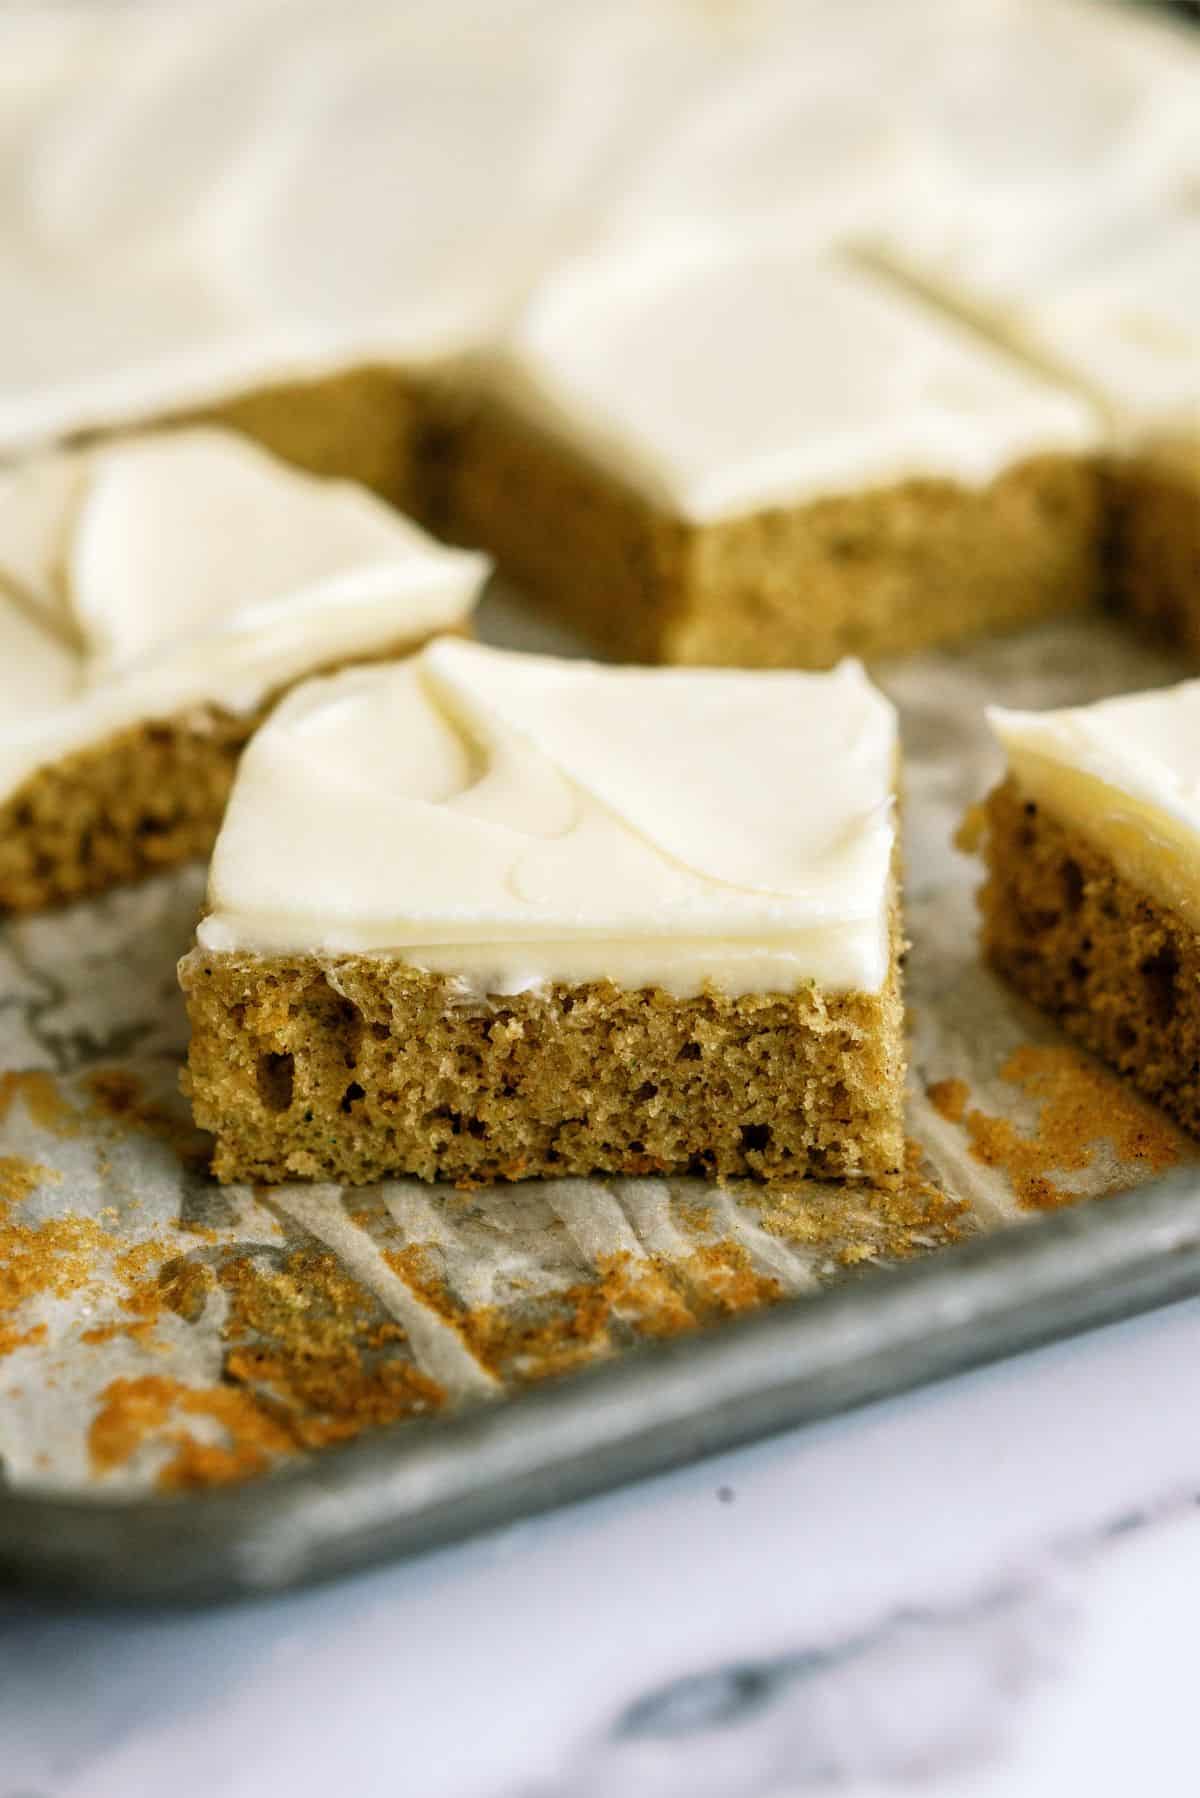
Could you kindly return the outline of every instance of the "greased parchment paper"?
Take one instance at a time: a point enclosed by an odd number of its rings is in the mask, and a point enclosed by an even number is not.
[[[1090,620],[909,661],[882,675],[902,711],[905,749],[911,1158],[905,1190],[882,1199],[809,1182],[782,1193],[680,1180],[562,1180],[463,1194],[404,1180],[371,1187],[218,1188],[204,1172],[205,1147],[177,1090],[187,1028],[174,973],[202,900],[203,871],[192,869],[60,913],[11,923],[0,932],[0,1470],[11,1485],[108,1492],[192,1488],[237,1479],[399,1419],[505,1393],[655,1336],[675,1335],[888,1261],[935,1252],[954,1239],[1128,1185],[1196,1152],[1164,1119],[1049,1030],[977,963],[973,895],[979,867],[951,847],[958,821],[998,771],[981,719],[988,701],[1043,708],[1170,680],[1180,671],[1108,624]],[[493,595],[485,605],[481,634],[516,647],[564,647]]]

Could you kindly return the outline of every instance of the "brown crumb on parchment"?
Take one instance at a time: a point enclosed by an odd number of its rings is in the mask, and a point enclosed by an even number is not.
[[[9,1207],[26,1199],[42,1185],[60,1182],[61,1176],[57,1170],[19,1156],[1,1155],[0,1160],[0,1220],[6,1214]]]
[[[158,1283],[163,1302],[186,1311],[198,1302],[197,1280],[206,1292],[219,1283],[230,1307],[222,1333],[227,1349],[222,1382],[197,1389],[157,1375],[109,1383],[88,1440],[93,1467],[100,1475],[125,1465],[143,1446],[154,1445],[170,1451],[157,1479],[164,1489],[196,1489],[259,1475],[280,1459],[348,1440],[365,1430],[439,1409],[445,1392],[403,1353],[404,1331],[394,1321],[378,1317],[368,1296],[328,1252],[303,1250],[288,1256],[280,1267],[263,1266],[250,1255],[237,1255],[216,1271],[177,1267]],[[207,1419],[208,1431],[198,1436],[193,1420]]]
[[[1077,1202],[1080,1195],[1064,1188],[1056,1177],[1091,1167],[1098,1147],[1106,1141],[1122,1163],[1140,1164],[1153,1173],[1175,1166],[1184,1152],[1182,1138],[1165,1116],[1082,1052],[1061,1045],[1025,1045],[1013,1053],[1000,1070],[1000,1077],[1040,1103],[1037,1125],[1030,1135],[1008,1119],[990,1116],[975,1108],[966,1113],[965,1122],[972,1154],[983,1164],[1006,1172],[1021,1205],[1030,1209],[1053,1209]]]
[[[47,1334],[46,1325],[38,1324],[22,1330],[6,1320],[0,1314],[0,1359],[21,1347],[36,1345],[45,1341]]]
[[[927,1095],[936,1110],[943,1118],[952,1123],[962,1123],[970,1098],[970,1088],[962,1078],[951,1077],[930,1083],[926,1089]]]
[[[153,1371],[107,1382],[88,1439],[93,1467],[100,1477],[113,1475],[144,1451],[156,1454],[161,1487],[188,1490],[258,1476],[279,1461],[444,1408],[448,1394],[415,1364],[405,1331],[327,1250],[223,1247],[215,1231],[200,1232],[182,1255],[179,1235],[131,1243],[116,1237],[117,1214],[16,1228],[24,1259],[0,1253],[0,1294],[15,1304],[33,1291],[70,1292],[92,1283],[120,1308],[80,1333],[93,1346],[124,1340],[152,1352],[166,1315],[196,1324],[215,1297],[224,1305],[222,1375],[210,1385],[193,1386]],[[517,1386],[570,1371],[639,1339],[667,1338],[779,1301],[785,1288],[740,1242],[716,1233],[713,1208],[699,1201],[675,1217],[697,1239],[680,1258],[618,1252],[555,1291],[514,1293],[506,1306],[467,1307],[452,1290],[432,1245],[384,1251],[388,1262],[419,1298],[450,1323],[483,1367]],[[929,1181],[914,1155],[903,1183],[885,1192],[862,1192],[852,1224],[835,1188],[821,1201],[768,1194],[760,1187],[743,1196],[760,1227],[798,1242],[822,1244],[831,1263],[912,1252],[954,1239],[961,1210]],[[67,1104],[49,1078],[9,1089],[65,1132],[90,1117],[154,1135],[188,1158],[192,1134],[123,1069],[105,1069],[87,1079],[85,1112]],[[18,1199],[31,1189],[26,1173],[0,1166]]]
[[[61,1135],[69,1133],[77,1122],[77,1115],[61,1092],[52,1074],[43,1070],[0,1072],[0,1123],[6,1118],[15,1099],[21,1097],[33,1124]]]
[[[594,1276],[537,1294],[511,1306],[466,1306],[452,1291],[429,1245],[419,1244],[383,1251],[386,1262],[417,1297],[453,1327],[482,1367],[500,1378],[526,1383],[567,1373],[635,1338],[662,1339],[686,1333],[710,1321],[777,1301],[784,1293],[778,1280],[755,1269],[742,1245],[726,1240],[702,1245],[678,1262],[621,1252],[598,1258]]]
[[[143,1080],[135,1073],[123,1068],[94,1069],[82,1082],[90,1100],[89,1114],[157,1138],[173,1149],[185,1167],[197,1172],[206,1170],[211,1148],[211,1138],[197,1127],[183,1105],[173,1108],[146,1096]]]
[[[81,1343],[91,1346],[98,1346],[120,1339],[130,1340],[146,1347],[153,1346],[157,1341],[153,1322],[144,1320],[116,1321],[91,1327],[82,1331],[78,1339]]]
[[[721,1315],[733,1315],[774,1303],[784,1296],[784,1288],[775,1276],[758,1272],[745,1248],[739,1243],[727,1239],[699,1247],[682,1261],[683,1276],[700,1299],[702,1306]]]
[[[13,1330],[12,1314],[28,1300],[44,1295],[65,1299],[94,1283],[98,1257],[112,1244],[107,1232],[94,1220],[79,1216],[66,1216],[31,1225],[13,1219],[6,1211],[0,1211],[0,1324],[9,1347],[18,1346],[18,1334],[23,1343],[39,1339]]]
[[[158,1485],[167,1490],[189,1489],[242,1479],[265,1471],[272,1458],[292,1447],[286,1432],[248,1396],[234,1387],[191,1388],[168,1376],[154,1374],[112,1380],[101,1395],[101,1404],[89,1431],[88,1448],[94,1471],[105,1475],[127,1464],[144,1444],[154,1440],[168,1445],[174,1452],[158,1474]],[[220,1427],[225,1440],[216,1444],[197,1436],[183,1420],[201,1420]]]
[[[971,1225],[967,1203],[946,1193],[930,1174],[921,1146],[911,1140],[906,1143],[903,1178],[893,1186],[865,1189],[853,1199],[849,1190],[797,1191],[782,1196],[754,1194],[759,1223],[770,1233],[820,1255],[832,1263],[846,1268],[874,1260],[899,1260],[958,1241]]]
[[[402,1326],[379,1311],[375,1303],[327,1250],[301,1249],[287,1256],[279,1267],[265,1267],[248,1255],[228,1261],[217,1274],[230,1306],[222,1336],[228,1345],[225,1376],[255,1390],[258,1402],[271,1410],[287,1428],[292,1452],[348,1440],[364,1431],[442,1408],[447,1398],[442,1387],[412,1363]]]

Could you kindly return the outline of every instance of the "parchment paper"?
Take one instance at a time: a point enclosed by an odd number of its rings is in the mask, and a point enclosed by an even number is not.
[[[998,772],[981,717],[986,702],[1048,707],[1177,678],[1181,670],[1105,622],[1087,620],[909,661],[879,673],[902,711],[906,766],[912,1168],[906,1190],[886,1200],[808,1183],[783,1194],[652,1179],[534,1183],[465,1195],[404,1180],[375,1187],[217,1188],[176,1086],[187,1035],[174,964],[189,943],[204,880],[196,868],[51,915],[13,923],[0,933],[0,1473],[12,1485],[104,1492],[197,1487],[246,1476],[394,1420],[508,1392],[652,1337],[718,1324],[723,1317],[1032,1216],[1041,1207],[1101,1196],[1194,1153],[1164,1120],[1072,1049],[978,965],[972,893],[979,867],[951,847],[958,821]],[[576,650],[495,591],[485,602],[480,635],[517,647]]]

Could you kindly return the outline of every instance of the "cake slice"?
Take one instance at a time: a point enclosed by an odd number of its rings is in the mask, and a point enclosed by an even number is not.
[[[1015,344],[1061,369],[1095,397],[1112,421],[1114,450],[1108,466],[1112,506],[1114,599],[1119,610],[1194,654],[1200,654],[1200,217],[1180,215],[1155,218],[1117,243],[1102,241],[1066,275],[1036,285],[1013,310],[1006,327]]]
[[[1087,394],[1105,419],[1110,448],[1105,463],[1111,597],[1117,609],[1194,654],[1200,653],[1200,219],[1182,207],[1146,205],[1131,218],[1096,217],[1091,238],[1065,255],[1049,256],[989,281],[976,266],[951,278],[931,264],[926,281],[949,303],[957,305],[1016,353]],[[1193,180],[1200,180],[1200,151],[1194,151]]]
[[[1044,714],[993,710],[989,719],[1008,756],[1008,774],[982,807],[981,829],[988,876],[981,895],[984,952],[1000,973],[1079,1041],[1104,1058],[1194,1134],[1200,1134],[1200,681]]]
[[[193,1031],[186,1082],[197,1121],[216,1135],[213,1169],[222,1180],[367,1182],[401,1173],[467,1185],[537,1176],[670,1173],[888,1178],[901,1168],[903,1048],[893,794],[898,738],[893,710],[853,663],[827,675],[626,669],[512,654],[444,638],[407,661],[313,680],[288,697],[248,747],[210,869],[209,909],[181,971]]]
[[[46,455],[0,475],[0,910],[27,910],[86,894],[208,851],[215,837],[239,751],[280,691],[315,670],[406,651],[436,632],[464,627],[487,569],[481,557],[442,548],[365,489],[297,473],[233,433],[197,429],[131,439],[93,450]]]
[[[646,9],[522,8],[499,34],[455,7],[449,15],[386,4],[292,8],[282,32],[271,0],[208,9],[201,39],[185,16],[157,8],[134,19],[120,7],[99,12],[0,6],[0,108],[9,181],[0,196],[4,260],[0,341],[0,455],[159,423],[216,423],[245,431],[274,453],[317,474],[356,479],[419,516],[423,483],[425,409],[429,383],[492,331],[536,269],[600,202],[605,171],[640,119],[662,113],[658,82],[628,80],[649,54],[677,63],[687,22],[645,18]]]
[[[1098,425],[1088,403],[993,350],[887,281],[832,257],[744,242],[720,248],[666,245],[582,263],[543,284],[510,334],[477,368],[474,398],[449,431],[450,531],[485,548],[533,595],[619,657],[699,665],[830,666],[845,654],[896,653],[1090,604],[1100,590]]]

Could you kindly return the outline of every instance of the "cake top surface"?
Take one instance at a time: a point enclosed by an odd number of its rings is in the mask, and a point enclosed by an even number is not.
[[[927,0],[905,5],[758,0],[722,7],[693,0],[519,0],[497,15],[483,0],[444,0],[435,8],[368,0],[349,8],[320,0],[209,0],[201,32],[186,8],[0,7],[0,451],[204,404],[240,389],[375,360],[426,364],[492,340],[532,282],[582,248],[696,227],[739,233],[768,221],[791,242],[863,240],[897,246],[926,271],[1004,282],[1115,211],[1139,213],[1193,169],[1200,62],[1181,33],[1085,0]]]
[[[0,447],[24,447],[81,429],[141,419],[273,380],[288,380],[374,359],[417,365],[457,354],[487,332],[602,187],[611,132],[635,133],[634,93],[622,73],[649,36],[634,6],[616,4],[604,26],[583,6],[514,6],[499,33],[483,8],[448,4],[423,21],[420,9],[382,3],[335,8],[318,0],[212,0],[201,23],[181,9],[61,8],[48,24],[0,16],[0,64],[8,65],[0,148],[15,180],[0,182],[0,239],[6,276],[0,300]]]
[[[9,790],[34,765],[81,743],[136,719],[171,716],[190,705],[213,701],[237,712],[254,708],[270,691],[322,665],[399,646],[464,621],[488,568],[484,558],[439,546],[406,519],[360,487],[299,473],[232,432],[196,429],[123,439],[95,449],[47,454],[0,473],[0,680],[5,713],[0,729],[0,789]]]
[[[1200,212],[1189,216],[1151,218],[1076,258],[1069,268],[1031,282],[1010,312],[1015,336],[1091,390],[1116,417],[1135,432],[1200,435]],[[1200,194],[1200,153],[1197,149],[1197,190]]]
[[[1180,207],[1200,176],[1200,61],[1189,34],[1125,7],[1088,0],[1016,0],[1002,16],[977,14],[932,42],[913,47],[897,85],[920,144],[920,166],[893,213],[867,234],[891,259],[914,272],[922,282],[978,305],[1003,306],[1048,271],[1064,267],[1086,247],[1156,211]]]
[[[1147,809],[1184,827],[1191,836],[1200,839],[1200,680],[1190,680],[1169,688],[1121,696],[1080,707],[1037,713],[992,708],[987,716],[1015,768],[1050,764],[1053,769],[1088,776],[1129,801],[1135,810]]]
[[[942,319],[885,280],[836,258],[760,243],[715,246],[668,241],[631,256],[588,259],[546,281],[484,366],[483,379],[527,416],[637,485],[658,504],[699,522],[924,476],[981,485],[1016,461],[1047,450],[1079,450],[1095,442],[1096,422],[1089,406]]]
[[[781,936],[826,936],[863,985],[878,986],[886,960],[887,893],[895,830],[892,793],[898,740],[894,712],[854,662],[828,674],[625,669],[504,652],[444,638],[402,663],[352,671],[304,684],[282,703],[246,750],[215,855],[201,943],[208,948],[371,951],[488,944],[637,941],[759,944]]]

